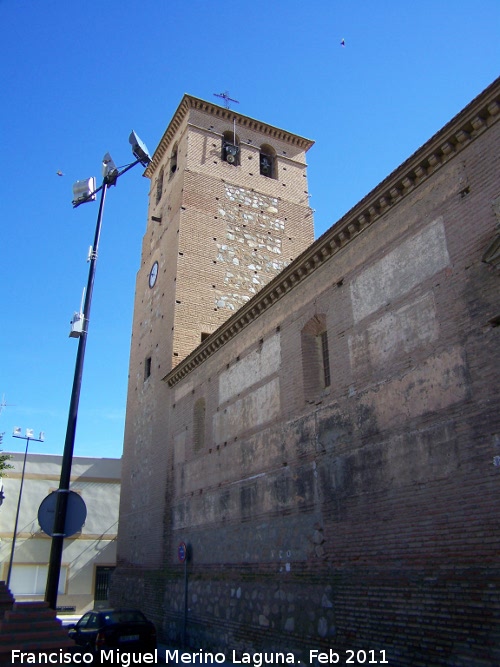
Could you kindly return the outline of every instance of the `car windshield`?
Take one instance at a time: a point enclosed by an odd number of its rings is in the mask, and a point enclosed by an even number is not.
[[[140,611],[134,610],[125,610],[121,611],[117,611],[107,612],[103,614],[104,623],[107,625],[121,623],[142,623],[146,621],[145,617]]]

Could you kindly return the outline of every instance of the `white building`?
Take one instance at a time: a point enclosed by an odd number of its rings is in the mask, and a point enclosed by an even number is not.
[[[116,564],[116,544],[121,474],[121,459],[74,457],[71,478],[71,490],[81,495],[86,505],[87,515],[81,531],[65,540],[57,605],[60,610],[79,614],[96,606],[106,606],[109,578]],[[58,489],[62,456],[39,454],[28,454],[26,462],[10,583],[10,588],[16,600],[39,600],[44,598],[51,543],[51,538],[43,532],[39,524],[38,511],[41,503],[49,494]],[[5,498],[0,510],[0,577],[7,581],[16,514],[21,484],[24,453],[12,453],[10,463],[13,467],[2,480]]]

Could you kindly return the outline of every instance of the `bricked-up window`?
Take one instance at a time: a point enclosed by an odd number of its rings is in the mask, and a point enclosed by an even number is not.
[[[328,337],[326,327],[326,316],[322,314],[315,316],[309,320],[302,330],[301,335],[301,345],[304,393],[306,400],[314,400],[326,387],[330,386],[331,382],[328,342]]]
[[[204,398],[199,398],[195,403],[193,413],[193,441],[195,451],[199,451],[203,449],[205,445],[205,424],[206,406]]]
[[[270,146],[265,144],[260,147],[260,174],[267,177],[272,178],[277,178],[276,159],[276,151]]]
[[[163,183],[164,169],[165,168],[161,167],[158,177],[156,186],[156,203],[157,205],[160,201],[162,196],[163,190]]]
[[[240,158],[239,137],[232,131],[227,131],[223,133],[222,146],[222,160],[234,166],[238,166],[240,163]]]
[[[178,149],[178,144],[176,143],[173,148],[170,159],[170,178],[175,173],[177,169]]]

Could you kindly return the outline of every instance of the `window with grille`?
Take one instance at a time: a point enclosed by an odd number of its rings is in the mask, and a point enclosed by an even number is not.
[[[115,567],[111,566],[96,566],[95,579],[95,585],[94,600],[98,602],[101,601],[107,601],[109,598],[109,589],[111,577]]]

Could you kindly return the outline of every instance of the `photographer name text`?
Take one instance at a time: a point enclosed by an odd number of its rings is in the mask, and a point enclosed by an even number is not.
[[[235,665],[250,665],[254,667],[262,667],[266,665],[302,664],[292,652],[271,652],[241,653],[234,650],[227,655],[221,651],[216,653],[200,651],[188,653],[178,649],[166,649],[160,653],[157,649],[151,652],[133,653],[117,649],[101,650],[98,656],[91,653],[62,650],[46,652],[39,651],[30,652],[14,649],[11,653],[11,664],[62,665],[93,665],[95,657],[97,664],[119,665],[123,667],[139,664],[192,664],[215,665],[229,662]],[[350,650],[340,651],[311,649],[306,664],[317,665],[360,665],[389,664],[385,650]]]

